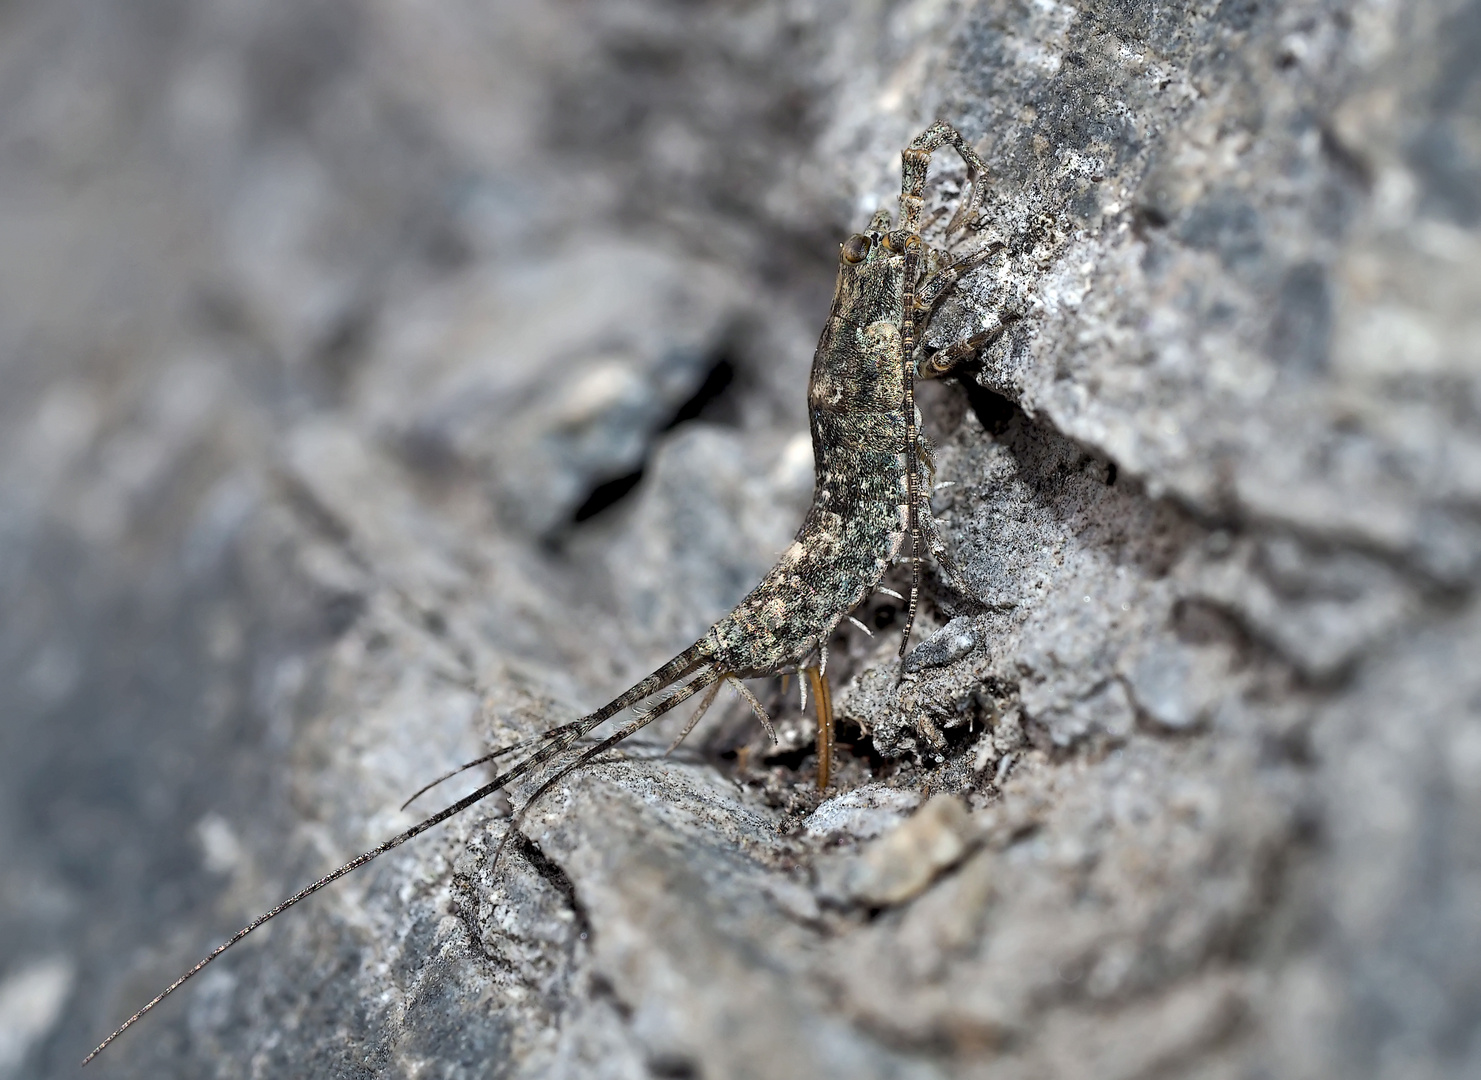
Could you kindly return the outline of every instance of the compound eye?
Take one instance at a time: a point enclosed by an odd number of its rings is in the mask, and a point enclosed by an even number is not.
[[[855,264],[864,260],[869,250],[871,242],[868,236],[861,234],[854,234],[841,246],[841,258],[843,262]]]

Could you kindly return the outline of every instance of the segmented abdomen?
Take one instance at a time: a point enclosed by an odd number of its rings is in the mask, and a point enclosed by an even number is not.
[[[817,480],[812,505],[792,544],[762,581],[705,636],[702,646],[720,668],[748,678],[795,667],[816,654],[843,616],[863,601],[878,584],[903,539],[906,490],[903,462],[904,423],[898,413],[813,410],[812,422]]]

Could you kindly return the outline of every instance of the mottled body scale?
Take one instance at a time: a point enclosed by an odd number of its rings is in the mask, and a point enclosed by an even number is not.
[[[819,784],[826,787],[831,749],[831,697],[826,679],[827,641],[839,623],[874,592],[888,569],[907,548],[912,566],[912,585],[901,653],[907,644],[918,598],[922,552],[928,547],[945,577],[959,587],[959,577],[936,528],[928,500],[933,463],[920,433],[912,383],[917,373],[916,345],[930,311],[964,273],[982,262],[984,251],[949,264],[920,240],[922,196],[930,154],[949,143],[967,163],[972,185],[948,228],[948,234],[975,214],[984,166],[973,150],[951,126],[937,121],[902,153],[901,216],[895,228],[884,211],[842,245],[833,305],[815,353],[807,392],[815,468],[814,499],[793,541],[757,586],[697,642],[609,703],[586,716],[471,762],[427,787],[475,765],[527,751],[527,756],[463,799],[313,883],[242,929],[135,1014],[87,1057],[89,1061],[162,999],[257,927],[340,877],[455,815],[566,752],[601,724],[630,707],[634,718],[550,775],[528,800],[526,809],[561,778],[688,699],[703,692],[700,707],[680,736],[682,740],[727,680],[740,691],[769,730],[770,720],[740,680],[797,671],[812,686],[818,715]],[[939,374],[982,342],[970,338],[919,362],[923,374]]]

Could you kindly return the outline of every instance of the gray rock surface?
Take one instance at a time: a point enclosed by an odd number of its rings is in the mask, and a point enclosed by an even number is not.
[[[514,827],[529,785],[482,805],[315,897],[213,967],[90,1066],[101,1077],[1450,1077],[1481,1072],[1481,6],[1472,1],[1147,4],[801,0],[748,4],[150,0],[126,5],[20,0],[0,13],[0,1078],[63,1075],[115,1024],[249,916],[473,784],[395,806],[452,764],[580,714],[668,658],[738,599],[786,543],[810,496],[803,390],[840,240],[896,195],[899,148],[937,115],[975,139],[993,174],[979,235],[1000,245],[932,323],[932,345],[1003,325],[979,359],[921,395],[939,466],[936,508],[977,602],[931,587],[911,661],[895,659],[895,602],[880,594],[837,637],[829,667],[843,724],[835,790],[813,790],[812,724],[789,687],[755,684],[779,721],[776,747],[728,694],[680,752],[661,756],[684,716],[565,782]],[[953,197],[962,168],[941,154],[930,197]]]

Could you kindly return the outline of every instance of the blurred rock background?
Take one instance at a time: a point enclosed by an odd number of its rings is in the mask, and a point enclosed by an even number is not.
[[[1344,3],[672,2],[12,0],[0,15],[0,1077],[63,1076],[112,1027],[217,941],[294,888],[415,820],[400,800],[451,764],[594,707],[687,644],[754,582],[788,540],[811,494],[803,391],[841,240],[897,194],[898,149],[937,115],[976,140],[994,175],[980,236],[1000,246],[935,320],[934,344],[1008,322],[978,361],[925,396],[943,488],[935,505],[983,607],[928,597],[918,654],[901,680],[886,596],[839,636],[833,670],[844,730],[837,788],[814,792],[811,723],[779,686],[756,685],[780,720],[775,750],[725,701],[681,753],[654,761],[676,724],[562,786],[491,864],[509,809],[494,800],[317,896],[209,970],[89,1068],[102,1077],[1461,1077],[1481,1072],[1481,9],[1473,0]],[[954,198],[962,169],[940,154],[932,198]]]

